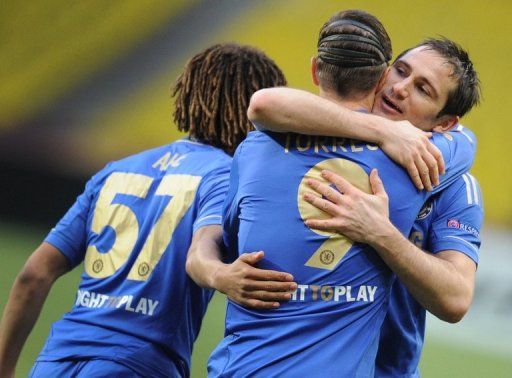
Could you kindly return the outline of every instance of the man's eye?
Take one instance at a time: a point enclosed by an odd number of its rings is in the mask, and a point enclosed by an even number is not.
[[[428,90],[425,86],[419,86],[419,90],[424,94],[425,94],[425,95],[430,97],[430,92]]]
[[[400,67],[396,67],[396,69],[397,73],[401,76],[404,76],[405,75],[405,71]]]

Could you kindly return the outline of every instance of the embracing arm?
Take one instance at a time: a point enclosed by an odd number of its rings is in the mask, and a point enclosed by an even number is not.
[[[317,135],[341,137],[377,143],[389,157],[406,169],[415,185],[420,189],[426,188],[431,191],[432,184],[439,185],[439,173],[444,173],[445,167],[442,155],[438,148],[428,140],[431,133],[420,130],[407,121],[392,121],[375,115],[352,111],[336,103],[306,91],[290,88],[281,87],[259,90],[253,94],[248,110],[248,117],[259,128],[277,132],[292,132],[311,135]]]
[[[397,275],[417,301],[433,314],[445,321],[452,323],[460,321],[468,310],[472,301],[475,281],[476,263],[466,255],[457,251],[449,250],[440,252],[436,254],[425,253],[408,240],[388,221],[386,235],[378,240],[368,240],[369,244],[373,246],[385,262]]]
[[[263,89],[255,92],[251,98],[248,110],[248,116],[250,120],[266,129],[277,132],[293,132],[310,135],[317,135],[334,136],[362,140],[375,143],[380,143],[384,137],[385,132],[382,127],[383,122],[392,122],[374,115],[353,111],[336,103],[306,91],[283,87]]]
[[[231,300],[244,306],[261,309],[267,309],[279,307],[279,302],[289,300],[292,292],[296,289],[296,285],[293,281],[293,277],[288,273],[259,269],[254,266],[264,257],[264,252],[245,253],[232,263],[227,264],[222,261],[221,247],[222,243],[222,227],[217,225],[209,225],[201,228],[195,232],[187,257],[186,266],[187,273],[198,285],[202,287],[215,289],[227,295]]]
[[[0,325],[0,377],[10,377],[14,376],[15,367],[23,346],[37,319],[50,289],[56,279],[68,271],[70,267],[67,259],[60,251],[50,244],[43,242],[31,255],[18,275],[11,290]]]
[[[307,194],[305,198],[308,202],[330,214],[332,218],[325,220],[307,220],[307,225],[312,228],[336,230],[353,240],[371,245],[385,262],[396,274],[419,303],[432,313],[441,319],[452,323],[460,321],[467,311],[472,301],[475,279],[476,264],[467,256],[456,251],[445,251],[434,254],[426,253],[417,247],[402,235],[389,220],[388,197],[375,169],[370,176],[373,194],[366,194],[356,188],[341,177],[330,172],[323,172],[323,177],[338,188],[339,192],[315,180],[311,180],[310,186],[327,199]]]

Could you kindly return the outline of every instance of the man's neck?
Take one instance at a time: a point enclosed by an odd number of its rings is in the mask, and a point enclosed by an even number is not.
[[[373,93],[370,95],[364,96],[357,98],[351,98],[349,99],[341,97],[333,91],[325,90],[320,87],[319,90],[319,96],[340,105],[352,110],[363,110],[371,112],[375,96]]]

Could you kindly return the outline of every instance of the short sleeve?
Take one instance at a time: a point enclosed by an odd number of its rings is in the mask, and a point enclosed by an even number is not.
[[[93,191],[94,183],[94,179],[91,179],[86,185],[85,191],[78,197],[73,205],[50,232],[44,240],[55,247],[69,260],[70,264],[73,268],[78,265],[83,261],[85,254],[87,239],[87,225],[92,201],[94,197]]]
[[[440,150],[445,161],[446,169],[446,173],[440,176],[440,185],[434,188],[434,193],[441,191],[453,182],[464,173],[468,172],[473,165],[476,148],[476,139],[470,130],[458,125],[454,130],[446,133],[434,133],[432,141]]]
[[[483,220],[483,209],[481,193],[477,180],[467,172],[440,194],[436,206],[436,217],[432,223],[429,241],[429,252],[436,253],[447,250],[455,250],[465,254],[478,264],[478,254],[481,243],[480,232]]]
[[[203,226],[212,225],[221,225],[222,221],[222,207],[228,190],[229,180],[229,163],[225,166],[215,170],[207,174],[201,181],[198,191],[199,208],[197,216],[193,226],[194,232]]]
[[[228,193],[223,206],[223,240],[227,253],[227,260],[232,261],[238,257],[238,243],[239,215],[238,186],[239,176],[238,171],[239,159],[239,155],[244,143],[239,145],[239,146],[234,155],[232,162]]]

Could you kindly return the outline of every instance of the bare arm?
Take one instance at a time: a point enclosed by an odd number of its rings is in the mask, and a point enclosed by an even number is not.
[[[435,254],[426,253],[414,245],[389,223],[388,236],[378,241],[374,240],[369,244],[374,247],[385,262],[397,275],[413,296],[420,304],[442,320],[452,323],[460,321],[468,310],[472,301],[475,281],[476,264],[466,255],[457,251],[449,250]]]
[[[385,262],[396,274],[419,303],[432,313],[441,319],[452,323],[460,321],[467,311],[472,301],[475,279],[476,264],[468,257],[456,251],[443,251],[435,255],[426,253],[407,240],[392,224],[389,219],[387,195],[375,169],[370,176],[370,180],[374,194],[367,194],[360,191],[338,175],[325,171],[324,178],[335,185],[343,194],[315,180],[310,180],[313,189],[327,198],[327,200],[311,195],[305,196],[308,202],[332,215],[331,219],[306,221],[309,227],[321,229],[333,229],[347,236],[353,240],[371,245]]]
[[[415,127],[407,121],[392,121],[378,116],[352,111],[336,103],[305,91],[282,87],[259,90],[252,96],[248,112],[248,117],[257,127],[277,132],[294,132],[304,134],[342,137],[366,141],[378,144],[388,156],[407,170],[416,186],[420,189],[426,188],[431,191],[432,184],[439,185],[439,172],[444,174],[445,166],[441,152],[427,139],[432,133],[427,133]]]
[[[49,291],[55,280],[70,269],[67,259],[58,249],[47,243],[42,243],[31,255],[18,275],[11,290],[0,325],[0,377],[13,377],[17,361],[26,340],[38,318]]]
[[[264,257],[264,252],[244,253],[237,260],[230,264],[222,262],[221,246],[222,240],[222,230],[220,226],[206,226],[201,228],[195,233],[187,256],[186,269],[190,277],[201,287],[212,288],[224,293],[232,300],[244,306],[262,309],[268,309],[278,307],[280,301],[290,300],[292,292],[296,289],[296,285],[293,281],[293,277],[288,273],[259,269],[254,266]]]
[[[352,111],[336,103],[306,91],[283,87],[258,90],[251,98],[248,110],[248,116],[250,120],[265,129],[278,132],[293,132],[310,135],[335,136],[356,139],[377,143],[381,141],[385,133],[382,129],[383,118],[373,115]],[[384,119],[384,122],[392,122]]]

